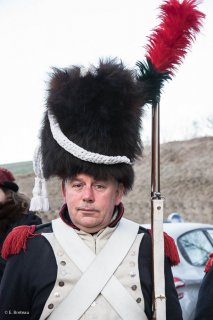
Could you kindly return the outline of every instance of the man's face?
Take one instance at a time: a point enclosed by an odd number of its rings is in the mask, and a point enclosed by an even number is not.
[[[5,193],[0,187],[0,203],[4,204],[6,202],[7,198]]]
[[[124,187],[113,179],[109,180],[96,180],[92,177],[88,175],[84,174],[80,174],[75,177],[62,183],[62,190],[64,199],[67,204],[69,214],[72,221],[78,228],[86,232],[90,233],[94,233],[106,227],[109,223],[112,217],[114,211],[114,207],[120,203],[124,192]]]

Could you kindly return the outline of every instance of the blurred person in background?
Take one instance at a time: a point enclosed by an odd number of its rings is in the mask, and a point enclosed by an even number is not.
[[[30,200],[23,194],[18,192],[19,188],[15,181],[13,174],[8,170],[4,168],[0,168],[0,253],[2,248],[3,243],[6,237],[13,228],[17,226],[24,225],[37,225],[42,223],[42,220],[33,212],[29,212],[29,208]],[[3,275],[4,270],[6,262],[0,254],[0,282]]]
[[[206,264],[205,270],[204,270],[206,273],[203,279],[199,292],[195,316],[195,320],[212,320],[213,318],[213,284],[212,286],[213,280],[213,253],[211,253],[209,259]]]

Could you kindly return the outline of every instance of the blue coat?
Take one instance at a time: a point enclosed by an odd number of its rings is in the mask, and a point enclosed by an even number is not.
[[[29,212],[27,213],[22,215],[22,217],[14,223],[10,225],[5,235],[1,237],[0,238],[0,251],[1,253],[1,248],[6,237],[13,228],[22,225],[37,225],[42,224],[42,220],[38,216],[31,212]],[[6,263],[6,261],[0,256],[0,284],[2,278]]]
[[[213,318],[213,265],[205,275],[200,288],[199,292],[197,305],[196,307],[195,320],[212,320]]]
[[[26,252],[21,251],[19,255],[14,255],[9,257],[0,289],[0,320],[37,320],[39,319],[45,304],[54,286],[57,275],[57,266],[55,257],[52,248],[46,238],[40,235],[27,239],[27,248]],[[139,273],[142,291],[145,303],[145,312],[149,320],[152,320],[152,292],[153,288],[152,279],[152,248],[151,237],[146,229],[140,227],[139,233],[144,233],[140,246],[138,259],[139,263]],[[171,268],[170,260],[166,256],[165,261],[166,291],[166,300],[167,320],[182,320],[182,313],[174,284]],[[53,232],[51,223],[37,227],[36,232],[38,234],[42,232],[48,233]],[[21,315],[13,312],[22,311]]]

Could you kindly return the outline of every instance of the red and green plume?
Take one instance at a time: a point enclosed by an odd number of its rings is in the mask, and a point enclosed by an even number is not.
[[[158,78],[156,90],[157,91],[157,95],[155,99],[159,100],[160,93],[164,80],[168,80],[177,68],[177,66],[181,63],[187,52],[190,48],[191,44],[195,39],[197,34],[200,30],[205,15],[197,9],[198,1],[196,0],[184,0],[180,2],[177,0],[166,0],[160,7],[160,13],[159,17],[161,20],[160,24],[155,28],[149,38],[149,42],[146,46],[147,51],[146,56],[147,62],[137,62],[140,72],[138,76],[139,80],[146,81],[150,79],[154,74],[154,82]]]
[[[205,16],[203,13],[197,10],[197,0],[185,0],[181,3],[177,0],[169,0],[171,1],[166,1],[160,6],[161,12],[159,16],[161,23],[153,32],[149,38],[149,42],[147,45],[147,51],[146,58],[151,61],[156,70],[163,72],[169,71],[171,74],[182,61],[191,45],[191,42],[194,40],[202,25],[202,21]]]

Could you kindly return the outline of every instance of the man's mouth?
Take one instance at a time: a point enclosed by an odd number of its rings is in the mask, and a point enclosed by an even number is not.
[[[99,212],[100,211],[94,208],[80,207],[79,208],[78,206],[77,211],[81,211],[89,213]]]

